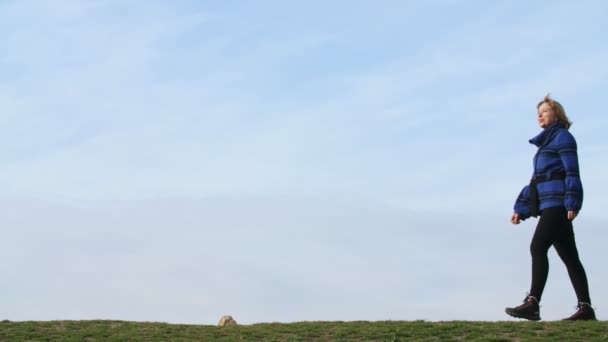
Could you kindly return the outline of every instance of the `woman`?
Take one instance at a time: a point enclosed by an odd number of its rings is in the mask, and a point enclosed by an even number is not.
[[[514,317],[523,318],[530,320],[540,320],[539,305],[548,275],[549,264],[547,254],[550,247],[554,246],[558,254],[566,266],[578,300],[577,311],[565,320],[596,320],[595,313],[591,303],[586,274],[578,255],[573,229],[572,221],[578,214],[582,206],[583,190],[579,174],[576,141],[568,130],[571,124],[561,104],[547,96],[537,104],[538,114],[538,122],[543,131],[529,141],[539,148],[533,160],[534,172],[530,185],[525,186],[517,198],[511,220],[514,225],[528,218],[540,216],[530,247],[532,258],[532,275],[531,288],[522,305],[512,308],[506,308],[506,313]]]

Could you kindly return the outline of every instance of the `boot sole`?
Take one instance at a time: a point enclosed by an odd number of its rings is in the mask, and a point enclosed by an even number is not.
[[[571,317],[567,318],[561,320],[563,321],[597,321],[597,319],[594,315],[593,317],[582,317],[573,318]]]
[[[512,317],[525,319],[533,321],[537,321],[541,320],[541,319],[540,315],[528,316],[521,315],[511,308],[506,308],[505,311],[508,315],[512,316]]]

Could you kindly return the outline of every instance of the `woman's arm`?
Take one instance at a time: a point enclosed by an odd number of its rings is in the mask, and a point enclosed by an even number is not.
[[[573,213],[568,215],[569,219],[573,219],[582,207],[583,199],[583,190],[582,183],[580,179],[579,167],[576,142],[574,138],[568,131],[564,131],[556,136],[556,149],[563,164],[566,175],[565,182],[566,187],[565,194],[565,199],[564,203],[568,211]]]
[[[530,198],[530,190],[529,185],[526,185],[521,191],[516,200],[514,207],[514,213],[518,215],[518,219],[522,221],[530,217],[531,212],[530,211],[530,204],[529,206]]]

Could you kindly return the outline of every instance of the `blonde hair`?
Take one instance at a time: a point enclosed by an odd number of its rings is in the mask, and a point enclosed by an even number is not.
[[[564,125],[566,129],[569,129],[572,123],[567,116],[563,107],[559,102],[552,99],[548,93],[537,105],[537,110],[543,103],[547,103],[554,113],[558,121]]]

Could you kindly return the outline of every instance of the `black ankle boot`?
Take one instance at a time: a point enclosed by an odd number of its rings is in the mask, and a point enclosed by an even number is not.
[[[529,320],[537,321],[541,319],[539,312],[539,302],[534,296],[528,296],[524,299],[524,303],[514,308],[506,308],[505,312],[511,316],[518,318],[523,318]]]
[[[581,302],[577,305],[577,310],[573,315],[569,317],[564,319],[565,320],[597,320],[595,314],[594,310],[589,303]]]

